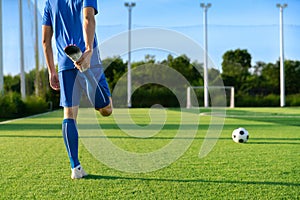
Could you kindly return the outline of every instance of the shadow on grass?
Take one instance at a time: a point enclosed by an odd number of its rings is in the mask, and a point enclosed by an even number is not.
[[[44,138],[48,139],[47,138],[51,139],[56,138],[62,138],[62,136],[55,135],[51,136],[53,135],[1,135],[0,133],[0,138]]]
[[[195,179],[173,179],[157,178],[153,178],[133,177],[111,176],[104,176],[91,174],[84,178],[85,179],[104,180],[133,180],[148,181],[165,182],[169,182],[188,183],[210,183],[229,184],[237,184],[256,185],[271,185],[290,186],[300,186],[300,183],[284,182],[261,181],[247,181],[227,180],[215,180]]]
[[[271,144],[276,145],[280,144],[287,145],[300,145],[300,143],[294,142],[272,142],[267,141],[263,142],[252,142],[248,144],[252,144],[265,145],[270,145]]]
[[[123,136],[96,136],[98,135],[92,136],[86,136],[82,135],[84,136],[79,136],[80,138],[87,139],[96,139],[94,138],[103,139],[120,139],[125,140],[123,139],[132,140],[204,140],[205,138],[203,137],[195,136],[197,137],[180,137],[160,136],[156,136],[147,138],[137,137],[133,137],[125,135]],[[254,144],[269,145],[285,144],[292,145],[300,145],[300,138],[252,138],[246,143],[240,145],[250,145]],[[62,136],[60,135],[24,135],[4,134],[0,134],[0,138],[47,138],[51,139],[56,138],[62,138]],[[218,140],[229,141],[233,140],[230,137],[226,138],[222,137],[224,138],[218,138]],[[207,139],[217,139],[215,138],[206,138]]]
[[[61,130],[61,124],[49,123],[42,123],[44,124],[38,123],[19,123],[17,124],[13,123],[10,123],[6,124],[1,124],[0,127],[0,132],[1,130],[10,131],[22,131],[39,130],[43,130],[41,131],[50,130]]]

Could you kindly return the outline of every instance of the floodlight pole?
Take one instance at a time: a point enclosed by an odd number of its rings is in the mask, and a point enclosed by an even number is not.
[[[280,106],[283,107],[285,106],[285,80],[284,63],[284,44],[283,27],[283,9],[287,7],[287,4],[282,4],[284,5],[279,4],[275,5],[280,9]]]
[[[19,0],[19,15],[20,33],[20,71],[21,91],[21,95],[22,99],[25,99],[26,97],[25,77],[24,64],[24,52],[23,35],[23,27],[22,14],[23,16],[22,7],[22,0]]]
[[[35,95],[38,96],[40,95],[40,83],[39,60],[39,46],[38,29],[38,11],[37,0],[35,0],[34,3],[34,11],[35,35],[35,56],[36,72],[35,89]]]
[[[133,2],[128,3],[127,1],[124,5],[128,8],[128,62],[127,81],[127,104],[128,108],[130,108],[132,107],[131,96],[131,22],[132,8],[137,4]]]
[[[204,107],[209,107],[209,103],[208,86],[208,54],[207,35],[207,9],[211,7],[211,3],[205,4],[206,3],[201,3],[200,5],[203,9],[203,15],[204,33],[204,69]]]
[[[1,96],[4,92],[4,80],[3,76],[4,78],[3,69],[3,43],[2,38],[3,40],[2,29],[2,12],[3,14],[2,9],[2,0],[0,0],[0,94]]]

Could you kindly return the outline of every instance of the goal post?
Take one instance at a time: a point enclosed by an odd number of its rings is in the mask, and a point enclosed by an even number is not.
[[[187,87],[187,102],[186,106],[187,108],[200,107],[204,101],[204,86],[191,86]],[[208,89],[210,96],[211,96],[210,92],[211,93],[218,90],[224,92],[219,92],[219,96],[223,96],[224,97],[219,99],[226,99],[226,107],[234,108],[235,106],[234,98],[235,94],[234,87],[232,86],[209,86]],[[198,102],[192,102],[195,100],[192,100],[191,95],[192,89],[195,94],[196,94]],[[215,96],[213,97],[217,98],[219,97]],[[210,105],[211,107],[211,102]]]

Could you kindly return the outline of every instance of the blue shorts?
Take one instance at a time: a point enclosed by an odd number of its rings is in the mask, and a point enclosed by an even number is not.
[[[78,106],[80,103],[82,92],[85,92],[86,95],[88,91],[84,75],[77,69],[73,69],[69,70],[59,71],[60,91],[60,106],[65,107],[69,107]],[[109,97],[111,96],[110,90],[104,73],[103,72],[103,68],[101,67],[102,68],[96,67],[98,68],[90,68],[99,84],[100,85],[104,88],[104,90]]]

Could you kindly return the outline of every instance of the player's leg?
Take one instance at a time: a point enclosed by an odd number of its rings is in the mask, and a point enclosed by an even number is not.
[[[110,116],[112,112],[113,108],[112,104],[112,100],[110,91],[109,86],[106,79],[105,75],[102,68],[92,68],[91,70],[93,73],[95,77],[98,81],[98,85],[102,88],[104,93],[109,97],[109,104],[106,106],[102,108],[99,108],[95,107],[95,109],[99,111],[102,116]],[[95,98],[101,98],[99,96]]]
[[[73,106],[75,107],[65,107],[64,110],[64,118],[62,126],[62,129],[64,141],[68,154],[70,161],[72,173],[71,172],[71,177],[72,179],[83,178],[83,177],[88,175],[81,166],[79,161],[78,154],[78,131],[76,123],[76,121],[78,110],[78,106]]]
[[[75,168],[80,165],[80,163],[78,157],[78,132],[76,124],[76,114],[78,109],[77,105],[76,107],[64,107],[64,118],[62,124],[62,132],[64,141],[68,155],[70,160],[71,168]]]
[[[112,113],[113,108],[112,107],[112,99],[113,98],[109,97],[110,101],[110,104],[107,106],[103,108],[99,109],[98,110],[102,116],[107,117],[105,116],[110,116]]]
[[[72,171],[71,178],[81,178],[87,175],[81,167],[78,157],[78,131],[76,121],[78,111],[78,107],[81,95],[81,92],[77,75],[78,70],[67,70],[59,73],[61,93],[60,105],[64,107],[64,118],[62,124],[62,132],[66,149],[69,157]]]
[[[109,97],[102,86],[98,84],[97,78],[93,73],[91,69],[87,69],[86,71],[82,72],[81,72],[85,79],[86,83],[86,92],[89,99],[92,104],[96,110],[103,108],[109,105],[110,103]]]

